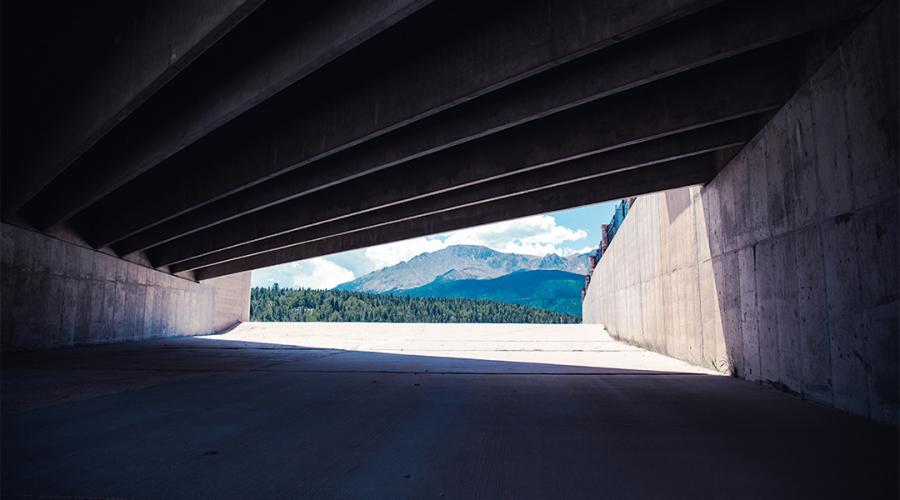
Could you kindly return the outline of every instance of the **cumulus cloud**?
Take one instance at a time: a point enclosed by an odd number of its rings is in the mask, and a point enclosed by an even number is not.
[[[328,289],[337,285],[355,279],[353,272],[323,257],[318,257],[310,259],[254,271],[252,278],[253,286],[270,286],[276,282],[282,287]]]
[[[431,252],[445,248],[448,245],[436,237],[421,237],[408,240],[375,246],[364,250],[364,255],[369,261],[373,269],[378,269],[396,264],[410,259],[420,254],[427,252]]]
[[[559,255],[565,256],[589,253],[597,250],[597,246],[586,246],[576,249],[565,248],[566,253],[561,254]]]
[[[482,245],[499,251],[535,255],[544,255],[550,253],[564,254],[573,253],[563,244],[585,239],[587,235],[586,231],[579,229],[572,229],[558,224],[554,217],[547,215],[536,215],[528,217],[484,225],[465,229],[446,234],[444,241],[447,245],[465,244]]]

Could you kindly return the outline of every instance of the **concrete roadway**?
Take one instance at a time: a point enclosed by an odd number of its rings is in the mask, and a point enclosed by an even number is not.
[[[609,498],[898,498],[898,428],[873,423],[769,388],[722,376],[614,341],[595,325],[489,325],[245,324],[227,334],[7,355],[2,364],[2,495],[170,498]]]

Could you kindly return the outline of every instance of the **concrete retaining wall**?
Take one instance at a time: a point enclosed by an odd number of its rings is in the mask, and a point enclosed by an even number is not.
[[[613,336],[681,359],[749,379],[769,382],[852,412],[896,423],[898,418],[898,289],[898,227],[898,103],[896,2],[889,2],[868,18],[742,152],[708,186],[685,188],[640,197],[596,269],[583,306],[584,321],[604,323]]]
[[[212,333],[249,319],[249,296],[250,272],[215,279],[199,283],[173,276],[99,252],[11,225],[2,224],[2,247],[0,251],[0,336],[3,350],[45,348]]]

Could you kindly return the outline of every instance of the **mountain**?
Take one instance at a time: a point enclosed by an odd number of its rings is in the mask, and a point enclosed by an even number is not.
[[[454,245],[438,251],[421,254],[407,261],[369,273],[354,280],[337,286],[337,290],[357,291],[378,293],[403,291],[425,286],[440,277],[445,281],[464,280],[488,280],[519,271],[536,270],[559,270],[584,275],[588,266],[586,254],[563,257],[553,254],[542,256],[536,256],[499,252],[483,246],[471,245]]]
[[[427,285],[394,293],[418,297],[462,298],[481,300],[488,300],[521,305],[578,316],[581,314],[580,290],[584,282],[583,275],[557,270],[534,270],[514,272],[494,279],[448,279],[444,276],[439,277]]]

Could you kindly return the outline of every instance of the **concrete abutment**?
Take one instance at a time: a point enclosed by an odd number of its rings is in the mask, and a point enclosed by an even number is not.
[[[807,398],[875,419],[896,423],[898,418],[898,263],[898,101],[896,4],[887,2],[869,16],[751,142],[709,184],[670,190],[640,197],[594,272],[583,306],[584,322],[603,323],[615,337],[695,364],[785,388]]]
[[[65,241],[3,223],[0,280],[2,320],[2,350],[50,348],[214,333],[249,319],[250,271],[197,283]]]

